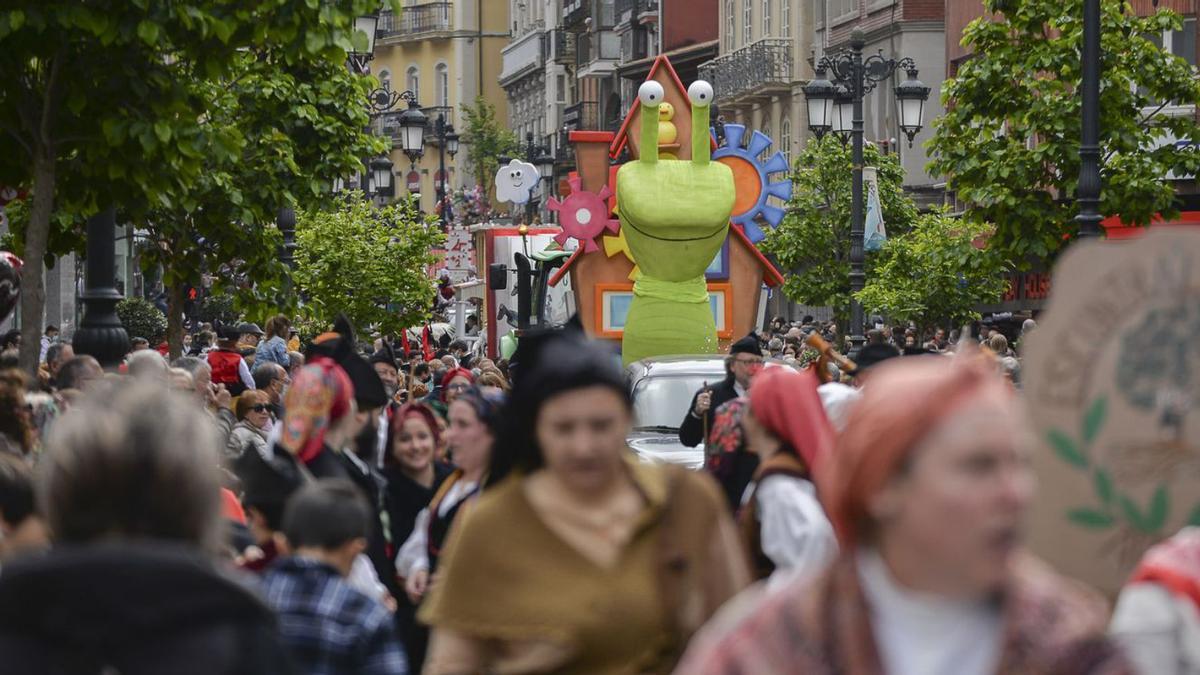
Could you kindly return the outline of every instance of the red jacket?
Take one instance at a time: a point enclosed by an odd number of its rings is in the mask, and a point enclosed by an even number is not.
[[[243,359],[241,355],[236,351],[221,349],[216,349],[208,352],[207,359],[212,371],[211,378],[214,384],[224,384],[227,390],[234,396],[240,395],[244,391],[245,386],[241,379],[239,372],[239,366]]]

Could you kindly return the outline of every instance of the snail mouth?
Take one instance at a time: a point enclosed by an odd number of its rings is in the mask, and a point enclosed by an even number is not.
[[[625,224],[640,234],[648,238],[661,241],[676,242],[699,241],[709,239],[721,233],[727,227],[727,223],[719,226],[710,233],[692,237],[663,237],[650,234],[641,228],[631,219],[626,218]]]

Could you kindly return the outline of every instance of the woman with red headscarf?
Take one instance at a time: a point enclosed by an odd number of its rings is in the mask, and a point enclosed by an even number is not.
[[[400,407],[392,417],[388,431],[387,450],[383,472],[387,481],[385,507],[388,514],[392,547],[391,562],[394,567],[400,547],[408,540],[414,529],[418,516],[429,504],[436,493],[453,470],[451,466],[439,461],[435,458],[441,436],[435,413],[424,404],[410,403]],[[418,664],[423,660],[427,631],[416,623],[415,615],[417,606],[404,592],[397,599],[396,621],[411,661]]]
[[[879,366],[825,464],[817,462],[818,487],[841,546],[840,557],[818,578],[795,580],[735,609],[705,629],[677,673],[750,673],[980,675],[996,673],[1055,675],[1131,673],[1120,652],[1105,636],[1107,614],[1104,601],[1021,552],[1021,521],[1032,494],[1033,482],[1022,437],[1025,420],[1011,391],[996,373],[959,359],[913,358]]]
[[[789,368],[772,368],[763,371],[755,379],[749,393],[749,406],[741,418],[746,447],[759,457],[759,462],[739,513],[739,523],[746,548],[752,557],[759,578],[766,578],[778,569],[806,577],[819,572],[831,559],[837,548],[832,528],[817,498],[812,473],[829,452],[834,436],[817,391],[818,381],[812,369],[801,373]]]

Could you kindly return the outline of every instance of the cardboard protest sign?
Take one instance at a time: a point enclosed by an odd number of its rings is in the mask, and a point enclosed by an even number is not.
[[[1047,310],[1022,346],[1024,390],[1038,441],[1033,461],[1040,485],[1030,519],[1030,547],[1064,573],[1115,594],[1148,546],[1188,524],[1200,524],[1200,232],[1162,229],[1130,243],[1094,242],[1073,245],[1056,266]]]

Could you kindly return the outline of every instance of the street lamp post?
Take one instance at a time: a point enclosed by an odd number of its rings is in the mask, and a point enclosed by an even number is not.
[[[124,298],[115,286],[115,210],[111,207],[87,219],[86,267],[85,288],[80,297],[83,307],[83,315],[72,341],[76,353],[93,356],[106,369],[115,369],[129,351],[130,345],[128,335],[116,312],[116,304]]]
[[[1082,123],[1080,152],[1080,171],[1077,189],[1077,204],[1079,210],[1075,220],[1079,227],[1078,237],[1083,238],[1097,238],[1101,236],[1100,192],[1101,188],[1099,130],[1100,101],[1099,97],[1100,55],[1100,0],[1083,0],[1083,13],[1082,78],[1081,89]]]
[[[446,183],[445,154],[449,153],[452,160],[458,150],[459,139],[452,124],[446,122],[444,114],[439,113],[434,126],[435,137],[438,141],[439,151],[439,169],[436,180],[435,191],[439,206],[441,227],[444,232],[448,230],[448,224],[452,219],[450,202],[447,198]]]
[[[544,178],[547,171],[552,171],[554,159],[548,147],[535,144],[533,131],[526,131],[525,161],[535,166]],[[541,202],[531,196],[526,205],[526,222],[532,225],[533,215]]]
[[[820,58],[815,69],[816,76],[804,89],[809,115],[809,129],[819,139],[831,130],[840,136],[847,132],[852,143],[852,190],[850,248],[850,336],[855,354],[865,340],[863,309],[855,295],[865,286],[863,238],[864,234],[863,155],[864,133],[863,106],[864,96],[872,91],[878,83],[892,77],[897,69],[905,70],[909,78],[894,89],[898,104],[901,129],[907,137],[911,148],[915,136],[922,127],[924,101],[928,98],[931,89],[917,80],[917,69],[912,58],[896,59],[885,57],[880,53],[863,58],[865,35],[859,27],[851,33],[850,51]],[[826,73],[832,73],[833,81],[826,78]]]

